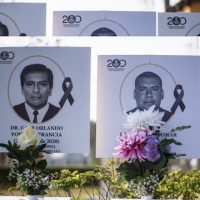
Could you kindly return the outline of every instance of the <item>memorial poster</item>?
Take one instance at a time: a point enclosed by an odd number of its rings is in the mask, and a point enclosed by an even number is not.
[[[90,48],[86,47],[15,47],[17,48],[2,47],[0,50],[0,83],[1,97],[0,95],[1,107],[0,112],[1,118],[0,122],[1,130],[0,139],[1,143],[5,143],[9,140],[13,141],[22,132],[25,127],[33,127],[36,132],[41,136],[41,143],[46,143],[49,151],[53,153],[88,153],[90,148],[89,146],[90,136]]]
[[[53,35],[56,36],[156,36],[156,16],[155,12],[141,12],[137,11],[133,12],[127,11],[54,11],[53,16]]]
[[[165,124],[162,131],[162,137],[172,137],[182,142],[182,146],[175,146],[171,148],[176,152],[186,154],[186,158],[200,158],[200,135],[198,132],[200,125],[198,116],[200,111],[199,105],[200,97],[200,57],[196,56],[143,55],[103,55],[98,57],[98,80],[97,87],[98,91],[97,102],[97,157],[107,158],[112,156],[114,149],[117,145],[117,136],[124,131],[125,115],[134,112],[138,109],[147,109],[154,105],[160,112],[164,112],[163,120]],[[180,133],[171,134],[171,129],[185,125],[191,125],[191,129],[187,129]]]

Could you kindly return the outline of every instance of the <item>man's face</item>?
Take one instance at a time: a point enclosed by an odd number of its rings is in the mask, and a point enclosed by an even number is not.
[[[47,74],[44,72],[29,72],[25,77],[25,81],[22,90],[22,92],[28,105],[32,107],[34,110],[38,110],[45,106],[47,104],[48,98],[51,94],[51,90]]]
[[[143,110],[148,110],[151,106],[155,105],[155,109],[158,109],[160,106],[161,100],[162,100],[164,95],[163,91],[161,87],[161,84],[158,78],[154,78],[150,77],[151,78],[141,78],[139,79],[134,92],[134,97],[136,101],[138,109]]]

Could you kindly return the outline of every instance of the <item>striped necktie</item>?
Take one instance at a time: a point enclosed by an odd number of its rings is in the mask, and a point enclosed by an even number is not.
[[[37,123],[37,115],[39,114],[37,110],[34,110],[33,114],[34,116],[33,123]]]

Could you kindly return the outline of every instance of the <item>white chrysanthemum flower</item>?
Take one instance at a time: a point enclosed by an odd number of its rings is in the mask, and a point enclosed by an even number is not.
[[[32,145],[37,146],[40,142],[40,136],[36,133],[32,127],[28,127],[24,129],[22,134],[17,137],[17,143],[20,147],[21,150],[23,150]]]
[[[159,110],[154,110],[155,106],[151,106],[148,110],[144,110],[144,111],[137,110],[133,113],[128,113],[130,114],[125,113],[126,118],[126,122],[124,125],[125,128],[127,129],[131,129],[135,128],[144,127],[148,129],[150,126],[154,128],[160,127],[160,126],[164,124],[163,120],[162,122],[163,115],[164,117],[164,112],[159,112]]]

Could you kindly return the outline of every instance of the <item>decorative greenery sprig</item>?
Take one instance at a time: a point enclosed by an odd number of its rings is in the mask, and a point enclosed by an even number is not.
[[[114,162],[115,161],[111,160],[103,166],[98,165],[93,168],[95,169],[84,172],[72,171],[68,170],[70,169],[62,169],[57,179],[53,180],[52,183],[53,188],[57,189],[61,189],[65,190],[68,194],[68,196],[72,196],[74,200],[75,199],[79,199],[80,197],[81,191],[84,190],[85,192],[91,200],[95,198],[95,195],[104,200],[110,199],[112,197],[122,197],[126,196],[131,198],[131,193],[127,188],[127,181],[126,181],[118,176],[114,168]],[[74,195],[72,188],[77,188],[81,189],[77,196]],[[92,192],[88,191],[87,186],[90,185],[92,189]]]
[[[158,185],[156,194],[158,198],[165,199],[177,199],[180,197],[184,200],[193,200],[197,199],[199,194],[200,194],[200,170],[191,170],[187,171],[179,170],[175,170],[177,171],[172,171],[167,173]]]

